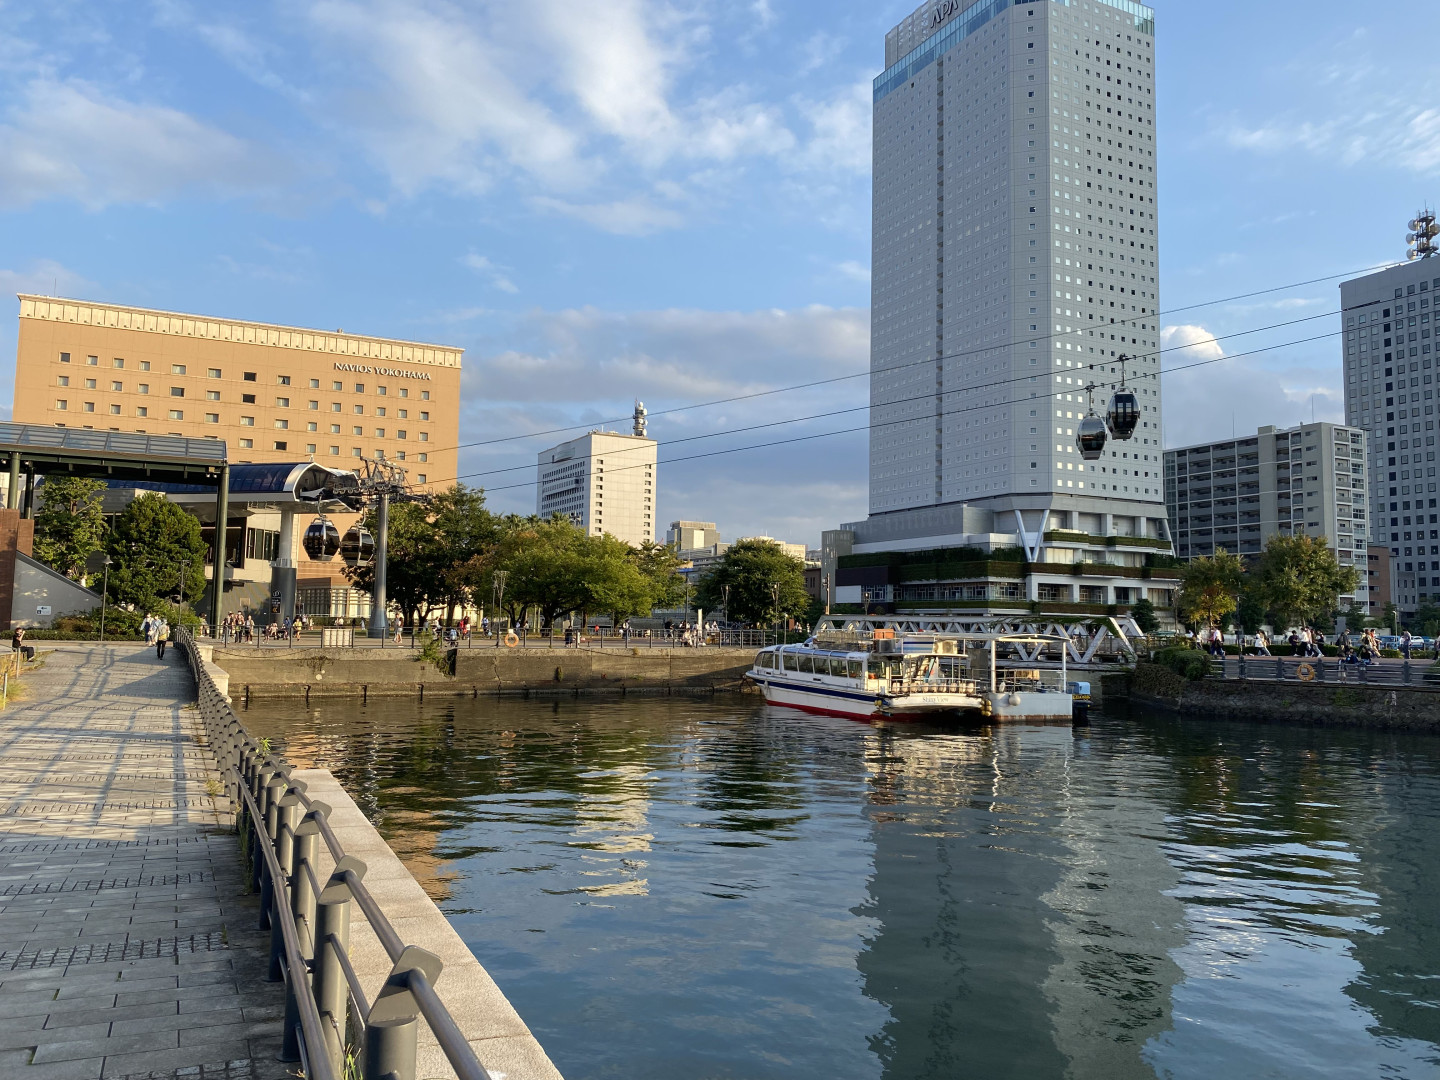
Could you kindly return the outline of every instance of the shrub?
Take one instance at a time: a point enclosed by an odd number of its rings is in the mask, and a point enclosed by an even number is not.
[[[1183,646],[1177,646],[1160,650],[1153,655],[1153,662],[1190,681],[1202,680],[1210,671],[1210,659],[1199,650]]]

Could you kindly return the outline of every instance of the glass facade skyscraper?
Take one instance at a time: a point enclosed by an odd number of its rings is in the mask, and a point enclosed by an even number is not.
[[[1117,514],[1128,534],[1165,539],[1157,285],[1158,242],[1153,11],[1128,0],[985,0],[972,4],[943,0],[920,7],[885,36],[885,70],[874,82],[873,311],[871,377],[870,522],[856,525],[857,542],[965,535],[967,510],[994,514],[993,531],[1039,532],[1065,526],[1098,532]],[[1130,442],[1111,441],[1100,461],[1085,462],[1075,446],[1076,429],[1088,410],[1086,384],[1095,383],[1094,406],[1100,414],[1121,378],[1120,355],[1134,357],[1125,373],[1141,404],[1140,424]]]

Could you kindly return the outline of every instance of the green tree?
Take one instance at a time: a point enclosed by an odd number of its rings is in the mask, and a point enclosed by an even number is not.
[[[35,515],[34,552],[35,558],[75,581],[84,583],[86,576],[86,558],[104,547],[105,525],[102,510],[102,494],[107,487],[102,481],[82,477],[48,476],[40,490],[43,501]]]
[[[1151,634],[1158,630],[1160,624],[1153,604],[1148,598],[1142,598],[1132,605],[1130,614],[1139,630],[1146,635]]]
[[[1260,630],[1270,619],[1265,599],[1254,586],[1254,581],[1247,578],[1235,612],[1235,622],[1243,632],[1253,634]]]
[[[1220,547],[1214,556],[1193,559],[1181,568],[1182,580],[1177,602],[1181,615],[1187,622],[1217,627],[1237,607],[1237,596],[1241,591],[1245,568],[1241,559]]]
[[[493,558],[495,568],[508,572],[504,605],[511,618],[517,620],[524,609],[533,606],[538,609],[542,626],[551,626],[564,613],[582,610],[593,597],[584,574],[594,566],[587,562],[586,534],[566,518],[557,515],[549,520],[512,517],[506,521]]]
[[[1412,629],[1428,637],[1440,636],[1440,606],[1432,602],[1428,602],[1421,605],[1412,616],[1409,623]]]
[[[207,549],[202,539],[199,520],[157,492],[143,492],[117,517],[107,539],[107,548],[112,561],[109,578],[109,592],[114,601],[139,608],[157,609],[167,597],[182,595],[185,601],[194,604],[204,590]],[[185,570],[183,584],[181,580],[182,564]]]
[[[1323,537],[1275,535],[1269,540],[1254,572],[1255,588],[1277,620],[1275,627],[1277,631],[1293,626],[1311,625],[1322,615],[1336,610],[1341,593],[1353,592],[1359,585],[1361,573],[1354,567],[1342,567]]]
[[[656,604],[657,584],[642,571],[637,558],[637,550],[626,543],[608,535],[585,537],[581,550],[580,571],[588,594],[580,612],[585,614],[591,611],[604,612],[611,616],[613,624],[617,625],[633,615],[648,613]]]
[[[637,548],[631,549],[631,558],[633,563],[650,584],[652,596],[649,607],[671,609],[682,604],[685,592],[685,579],[679,572],[680,561],[673,549],[651,541],[646,541]]]
[[[758,625],[768,624],[777,617],[803,617],[812,601],[804,587],[804,566],[800,560],[790,557],[773,541],[755,539],[742,541],[731,546],[717,564],[701,578],[695,597],[696,604],[708,610],[717,610],[722,606],[728,586],[728,612],[731,619]],[[778,603],[774,591],[778,586]]]

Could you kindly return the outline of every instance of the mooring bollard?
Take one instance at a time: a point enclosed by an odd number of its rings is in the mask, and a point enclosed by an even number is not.
[[[433,954],[410,945],[402,951],[371,1009],[365,1031],[364,1080],[416,1080],[417,1044],[419,1007],[409,985],[410,971],[419,970],[433,986],[443,968],[443,962]]]

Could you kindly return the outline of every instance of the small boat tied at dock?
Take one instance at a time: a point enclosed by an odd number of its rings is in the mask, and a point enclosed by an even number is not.
[[[899,635],[884,629],[858,633],[825,632],[799,644],[775,645],[760,651],[746,677],[759,688],[768,703],[815,713],[855,718],[900,720],[975,719],[1050,721],[1084,719],[1089,699],[1089,684],[1069,681],[1062,638],[1060,669],[1037,666],[1013,667],[998,658],[1004,644],[1043,644],[1037,635],[993,635],[987,640],[974,642],[928,634]]]

